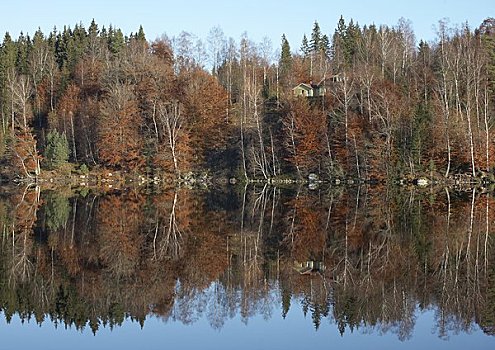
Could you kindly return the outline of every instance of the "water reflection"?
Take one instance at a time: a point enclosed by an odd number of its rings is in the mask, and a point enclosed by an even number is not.
[[[495,335],[495,266],[493,246],[493,196],[474,190],[470,192],[419,192],[380,188],[334,188],[317,190],[258,187],[244,188],[229,187],[207,192],[184,189],[162,190],[152,194],[129,190],[104,194],[84,193],[76,196],[70,191],[41,191],[36,187],[14,192],[0,200],[0,227],[2,231],[0,262],[0,308],[8,322],[17,314],[22,320],[35,319],[37,323],[50,322],[98,331],[101,326],[116,327],[128,318],[143,324],[150,315],[191,325],[205,316],[212,328],[221,329],[229,319],[240,316],[244,323],[258,314],[269,320],[276,313],[285,317],[295,308],[300,308],[316,330],[326,318],[335,324],[341,334],[357,329],[374,333],[395,333],[401,341],[413,335],[418,310],[435,310],[435,333],[441,338],[459,332],[468,332],[477,325],[487,334]]]

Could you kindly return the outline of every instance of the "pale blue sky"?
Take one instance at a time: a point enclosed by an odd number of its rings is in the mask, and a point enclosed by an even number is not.
[[[148,39],[154,39],[163,33],[173,36],[184,30],[205,38],[212,27],[220,26],[226,35],[237,40],[245,30],[253,41],[260,42],[265,35],[271,39],[275,48],[279,47],[281,34],[285,33],[293,49],[299,48],[303,33],[309,34],[316,19],[319,23],[323,33],[332,34],[341,14],[348,21],[351,17],[361,25],[373,23],[395,25],[400,17],[411,19],[417,39],[432,40],[435,36],[434,26],[443,18],[449,18],[451,23],[456,24],[468,21],[472,28],[477,27],[486,17],[495,17],[495,0],[408,0],[343,0],[339,1],[327,0],[287,0],[283,1],[267,0],[221,0],[217,1],[195,0],[156,1],[152,0],[88,0],[84,1],[68,0],[3,0],[0,4],[0,32],[2,37],[7,30],[16,38],[21,30],[32,35],[39,25],[45,34],[55,25],[59,28],[81,22],[87,27],[93,17],[100,26],[112,24],[122,29],[126,35],[136,31],[142,23]]]

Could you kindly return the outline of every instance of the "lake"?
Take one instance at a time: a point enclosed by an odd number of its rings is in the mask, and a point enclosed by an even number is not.
[[[495,345],[495,231],[493,195],[480,189],[429,189],[371,186],[306,188],[277,188],[261,185],[244,187],[236,185],[210,189],[162,188],[115,189],[110,191],[26,188],[0,192],[0,349],[38,347],[50,349],[168,348],[247,349],[343,348],[354,349],[415,349],[426,346],[437,349],[492,349]]]

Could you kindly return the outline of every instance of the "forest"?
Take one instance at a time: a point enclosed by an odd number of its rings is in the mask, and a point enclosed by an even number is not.
[[[341,17],[333,33],[323,34],[317,21],[299,43],[290,44],[284,34],[276,51],[268,38],[257,44],[244,35],[238,41],[225,35],[220,27],[213,27],[204,41],[189,32],[148,40],[142,27],[127,36],[119,28],[99,26],[93,20],[87,29],[82,23],[47,33],[37,30],[32,37],[21,33],[16,40],[6,33],[0,48],[0,177],[5,180],[33,180],[109,171],[131,177],[180,179],[190,174],[202,174],[242,180],[304,179],[313,173],[323,179],[348,178],[383,181],[427,177],[431,179],[450,179],[459,174],[494,180],[495,44],[495,19],[488,18],[473,30],[468,24],[450,25],[447,20],[438,21],[436,38],[428,42],[416,39],[410,21],[401,18],[395,26],[361,25]]]

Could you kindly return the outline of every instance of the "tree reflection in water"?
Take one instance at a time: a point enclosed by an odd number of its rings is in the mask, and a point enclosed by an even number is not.
[[[285,318],[292,308],[300,308],[317,330],[323,319],[331,320],[342,334],[357,329],[363,332],[396,333],[401,340],[412,336],[418,310],[434,309],[437,336],[445,337],[454,332],[467,332],[477,324],[488,334],[495,335],[495,264],[493,250],[493,197],[478,190],[463,192],[443,190],[434,193],[382,188],[333,188],[315,191],[256,186],[243,188],[224,188],[209,192],[184,189],[171,189],[149,194],[131,190],[100,194],[75,195],[69,191],[44,191],[31,187],[0,199],[0,228],[2,233],[0,261],[0,307],[8,322],[15,313],[24,320],[34,318],[40,323],[49,321],[80,329],[89,326],[96,333],[100,326],[116,327],[128,318],[143,324],[149,315],[190,324],[205,316],[213,328],[221,329],[227,320],[240,316],[244,323],[257,314],[269,319],[279,313]]]

